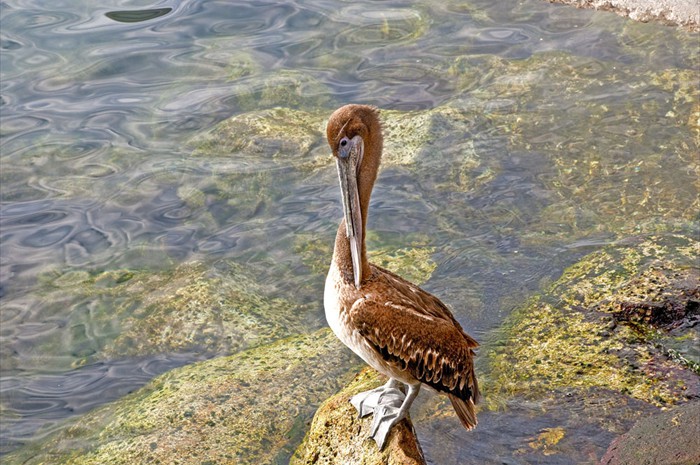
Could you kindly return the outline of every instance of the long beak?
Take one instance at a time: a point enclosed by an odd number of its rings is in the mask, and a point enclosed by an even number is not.
[[[348,146],[341,149],[336,160],[346,225],[346,232],[350,246],[355,287],[359,290],[362,279],[361,249],[363,233],[363,227],[357,180],[357,171],[363,156],[363,142],[361,137],[357,136],[349,141]]]

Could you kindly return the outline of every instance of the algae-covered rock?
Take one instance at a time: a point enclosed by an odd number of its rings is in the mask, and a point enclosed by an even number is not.
[[[129,464],[165,463],[252,464],[285,462],[303,435],[305,422],[319,403],[348,380],[347,371],[354,358],[327,328],[311,334],[293,337],[233,355],[197,363],[173,370],[156,378],[137,392],[82,416],[62,430],[37,444],[28,446],[4,458],[4,463],[41,464]]]
[[[110,288],[109,294],[139,295],[139,305],[135,308],[134,302],[124,302],[117,312],[129,312],[122,315],[121,322],[122,330],[117,338],[104,349],[108,355],[142,354],[166,351],[189,350],[196,347],[205,347],[210,351],[231,352],[304,331],[302,310],[289,301],[279,298],[269,298],[265,288],[257,283],[252,275],[241,266],[231,262],[218,269],[199,262],[189,262],[179,266],[171,272],[137,276],[121,284],[121,289]]]
[[[247,111],[276,107],[301,108],[316,108],[329,102],[331,91],[311,73],[288,69],[282,69],[237,80],[231,84],[231,91],[234,99],[240,109]]]
[[[524,244],[537,246],[557,240],[568,241],[593,234],[651,234],[677,230],[679,222],[692,221],[700,205],[696,194],[700,170],[696,155],[700,149],[697,102],[700,92],[693,67],[652,69],[622,66],[592,57],[551,51],[533,54],[523,59],[467,55],[456,59],[444,69],[457,80],[474,80],[475,70],[488,69],[478,75],[478,85],[471,91],[459,94],[448,105],[471,115],[472,123],[463,134],[474,133],[475,154],[481,159],[495,157],[499,162],[482,161],[482,167],[469,171],[472,178],[486,168],[496,172],[520,159],[527,159],[527,170],[532,170],[534,184],[529,205],[539,205],[536,211],[513,211],[517,218],[527,218],[519,233]],[[643,91],[649,98],[632,103],[628,97],[630,90]],[[496,221],[503,208],[496,205],[482,212]],[[502,138],[508,139],[500,154],[492,146]],[[488,138],[488,146],[482,146],[477,135]]]
[[[641,292],[649,299],[662,298],[669,299],[668,293],[675,288],[679,294],[700,292],[700,283],[696,261],[700,244],[691,238],[680,236],[641,239],[608,247],[587,256],[564,272],[561,278],[540,296],[535,297],[508,318],[501,333],[487,345],[490,362],[490,371],[484,392],[492,392],[490,402],[503,395],[540,396],[547,392],[571,389],[586,391],[591,388],[604,388],[657,405],[666,405],[684,401],[700,393],[700,377],[691,369],[693,360],[679,363],[684,357],[676,352],[673,358],[663,346],[663,339],[651,331],[641,332],[634,326],[616,323],[613,316],[623,302],[639,298]],[[653,270],[673,270],[683,289],[671,286],[668,292],[661,289],[671,281],[660,280]],[[685,341],[688,350],[700,341],[697,329],[687,326],[685,332],[677,335]]]
[[[278,107],[236,115],[225,120],[208,132],[195,137],[190,141],[195,156],[255,156],[273,159],[288,166],[302,167],[306,169],[323,168],[332,165],[329,148],[325,139],[325,123],[333,110],[319,110],[309,111]],[[385,139],[382,166],[418,166],[424,170],[449,169],[449,179],[442,179],[441,186],[466,183],[471,171],[481,167],[482,163],[468,134],[472,119],[467,111],[444,105],[428,110],[412,111],[380,110]],[[446,164],[444,159],[433,155],[435,149],[458,154],[457,164]],[[495,166],[475,175],[481,184],[492,177],[495,172]]]
[[[319,408],[315,415],[309,431],[292,458],[290,465],[332,464],[355,465],[421,465],[426,463],[419,445],[412,425],[408,419],[401,421],[391,431],[384,449],[380,451],[375,442],[368,436],[372,421],[372,415],[361,420],[349,400],[354,395],[377,387],[385,381],[376,371],[365,367],[346,387],[323,403]]]

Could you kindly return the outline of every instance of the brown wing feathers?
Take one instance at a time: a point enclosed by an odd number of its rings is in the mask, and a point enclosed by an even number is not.
[[[478,387],[472,364],[473,349],[476,345],[475,341],[464,334],[460,328],[449,321],[427,315],[411,307],[389,303],[383,305],[369,300],[357,301],[350,314],[354,326],[367,341],[381,354],[384,359],[402,370],[407,371],[418,380],[440,391],[450,394],[450,398],[461,399],[464,405],[455,406],[455,411],[471,411],[470,417],[475,418],[473,411],[473,402],[478,398]]]

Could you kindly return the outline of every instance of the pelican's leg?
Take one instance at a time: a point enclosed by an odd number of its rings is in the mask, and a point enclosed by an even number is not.
[[[380,387],[367,391],[359,393],[352,397],[350,401],[357,410],[360,418],[364,417],[375,411],[375,409],[380,402],[385,398],[387,394],[394,396],[403,394],[399,389],[399,382],[393,378],[389,378],[389,381]]]
[[[397,423],[406,417],[412,404],[420,389],[420,383],[413,385],[407,385],[408,392],[400,406],[393,405],[389,402],[380,402],[375,409],[373,422],[371,428],[370,435],[376,442],[380,450],[383,449],[386,439],[392,427]]]

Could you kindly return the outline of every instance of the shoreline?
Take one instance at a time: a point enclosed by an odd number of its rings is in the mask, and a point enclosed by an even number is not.
[[[700,31],[700,10],[695,0],[547,0],[551,3],[559,3],[573,6],[579,8],[586,8],[614,12],[619,15],[644,23],[653,21],[668,25],[677,26],[693,32]]]

